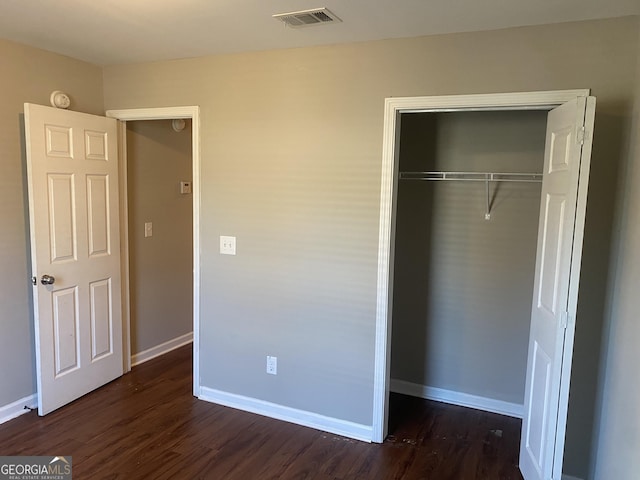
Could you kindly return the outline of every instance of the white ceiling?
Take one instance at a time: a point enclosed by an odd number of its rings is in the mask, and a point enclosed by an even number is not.
[[[0,37],[60,53],[100,65],[162,60],[228,53],[308,46],[445,33],[486,30],[521,26],[623,16],[640,14],[640,0],[172,0],[0,0]],[[273,14],[326,6],[342,19],[342,23],[293,29],[272,18]]]

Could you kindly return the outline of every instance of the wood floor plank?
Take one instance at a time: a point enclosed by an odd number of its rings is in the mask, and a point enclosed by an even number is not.
[[[470,409],[394,394],[391,399],[389,438],[382,444],[370,444],[197,400],[192,395],[192,349],[187,346],[138,366],[130,373],[44,417],[31,412],[0,426],[0,455],[72,455],[75,480],[111,480],[239,479],[398,480],[522,480],[517,465],[521,422],[516,419]]]

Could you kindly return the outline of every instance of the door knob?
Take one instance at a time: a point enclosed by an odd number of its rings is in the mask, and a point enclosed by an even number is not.
[[[55,277],[46,274],[41,277],[41,283],[44,285],[53,285],[55,282]]]

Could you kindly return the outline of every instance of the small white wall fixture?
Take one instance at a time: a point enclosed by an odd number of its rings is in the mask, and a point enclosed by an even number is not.
[[[200,234],[200,160],[201,156],[200,141],[200,106],[177,106],[172,107],[108,110],[105,116],[121,120],[119,138],[121,159],[120,166],[120,173],[121,185],[126,186],[127,171],[126,154],[126,121],[192,119],[192,171],[193,217],[193,396],[200,396],[199,353],[200,295]],[[124,333],[123,337],[124,347],[125,371],[131,371],[129,288],[129,268],[127,198],[126,188],[122,188],[120,199],[121,211],[121,228],[122,236],[121,243],[122,255],[123,315]]]
[[[372,432],[372,441],[382,443],[387,435],[390,380],[390,357],[393,281],[393,259],[395,228],[395,209],[397,189],[400,123],[400,113],[519,110],[549,110],[577,97],[590,95],[588,89],[573,90],[488,94],[418,97],[405,97],[389,98],[385,99],[380,205],[377,293],[375,354]]]

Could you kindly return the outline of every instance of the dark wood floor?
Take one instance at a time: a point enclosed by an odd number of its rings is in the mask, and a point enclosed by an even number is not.
[[[520,420],[400,395],[392,395],[390,418],[391,436],[382,444],[369,444],[197,400],[191,396],[191,347],[184,347],[134,368],[132,372],[61,409],[42,418],[31,412],[0,426],[0,455],[72,455],[74,480],[127,479],[243,479],[405,479],[462,480],[483,479],[522,480],[517,467]]]

